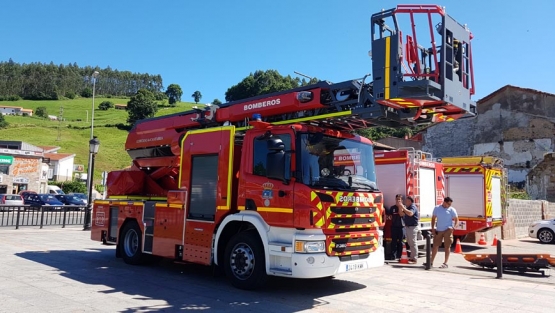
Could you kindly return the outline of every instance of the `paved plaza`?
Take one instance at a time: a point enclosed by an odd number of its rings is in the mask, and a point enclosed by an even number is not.
[[[549,311],[555,298],[555,278],[534,273],[519,275],[505,273],[502,279],[497,279],[495,270],[483,270],[470,265],[460,254],[453,254],[449,269],[424,270],[422,265],[405,265],[391,263],[380,268],[341,275],[333,279],[303,280],[271,279],[263,290],[249,292],[232,288],[224,277],[214,275],[211,269],[203,266],[174,264],[167,262],[149,266],[130,266],[115,258],[114,246],[105,246],[89,239],[89,233],[76,226],[61,228],[52,226],[41,229],[30,227],[18,229],[0,227],[0,262],[2,266],[0,273],[0,312],[181,312],[190,311],[223,312],[436,312],[544,312]],[[555,254],[555,245],[542,245],[531,239],[503,241],[504,252]],[[492,246],[463,245],[463,252],[481,253],[496,251]],[[443,255],[440,251],[436,266],[440,265]]]

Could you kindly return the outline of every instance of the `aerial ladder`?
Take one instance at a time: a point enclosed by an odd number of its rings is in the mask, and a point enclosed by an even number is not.
[[[475,90],[472,60],[471,43],[472,35],[468,28],[458,23],[446,13],[444,8],[436,5],[400,5],[395,8],[374,14],[371,18],[371,51],[373,80],[370,74],[358,79],[336,83],[321,81],[316,84],[217,105],[210,105],[184,112],[138,121],[130,132],[125,145],[126,150],[133,160],[132,169],[139,169],[147,173],[151,181],[149,191],[152,195],[165,196],[166,191],[177,188],[180,142],[185,133],[189,130],[231,125],[237,126],[237,140],[240,140],[240,130],[246,130],[254,115],[266,122],[277,124],[303,123],[343,131],[350,131],[378,126],[400,127],[425,125],[476,116],[476,103],[470,99]],[[417,35],[415,21],[419,15],[427,20],[427,32],[417,34],[429,40],[430,47],[423,47],[418,43],[423,43]],[[411,30],[403,43],[403,34],[399,27],[402,18],[410,20]]]

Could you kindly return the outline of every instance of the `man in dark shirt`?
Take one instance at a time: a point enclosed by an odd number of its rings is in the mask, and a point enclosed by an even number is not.
[[[410,258],[409,263],[417,263],[418,253],[417,235],[419,231],[419,213],[417,208],[414,203],[414,199],[410,196],[406,196],[405,205],[400,207],[400,215],[403,219],[405,225],[405,229],[407,242],[410,248]]]
[[[392,206],[386,211],[386,215],[391,219],[391,251],[393,259],[397,259],[401,258],[403,245],[404,231],[404,221],[399,213],[401,210],[403,203],[403,197],[399,193],[396,197],[396,204]]]

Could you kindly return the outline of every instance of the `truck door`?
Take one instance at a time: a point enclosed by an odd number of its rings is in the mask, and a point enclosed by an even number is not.
[[[252,136],[245,137],[245,142],[242,162],[245,166],[239,179],[240,191],[239,193],[238,204],[240,210],[246,210],[255,211],[259,213],[269,225],[289,227],[293,225],[293,215],[294,185],[293,181],[286,182],[282,179],[276,178],[273,172],[290,172],[285,174],[290,176],[291,165],[272,161],[272,154],[277,153],[289,153],[293,148],[293,135],[283,130],[272,131],[271,137],[267,137],[263,132],[252,132]],[[272,140],[277,140],[282,143],[284,150],[280,152],[271,147],[276,143]]]
[[[231,194],[232,164],[235,130],[233,126],[221,127],[188,131],[182,141],[180,188],[185,188],[189,191],[187,194],[183,235],[183,260],[207,265],[211,264],[212,246],[213,236],[216,223],[230,208]]]

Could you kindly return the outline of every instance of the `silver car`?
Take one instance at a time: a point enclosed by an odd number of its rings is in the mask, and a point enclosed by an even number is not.
[[[17,209],[17,206],[23,206],[24,202],[22,196],[17,194],[0,194],[0,211],[3,211],[9,209]]]

